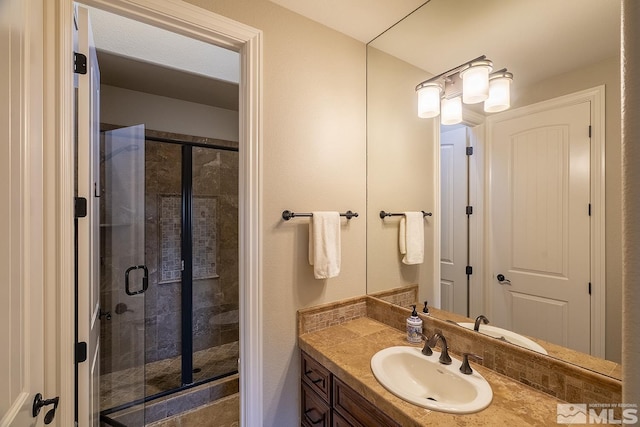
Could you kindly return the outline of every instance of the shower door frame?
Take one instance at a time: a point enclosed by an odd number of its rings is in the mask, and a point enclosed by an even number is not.
[[[240,416],[242,425],[259,425],[263,422],[262,309],[262,270],[260,254],[262,243],[262,176],[262,32],[258,30],[190,4],[173,0],[87,0],[82,3],[239,52],[241,56],[239,158],[239,251],[240,339]],[[74,270],[73,203],[74,186],[73,127],[72,34],[74,1],[60,0],[55,2],[44,2],[44,82],[43,135],[56,143],[44,144],[43,161],[45,211],[50,212],[45,221],[44,233],[49,239],[45,249],[45,275],[49,290],[45,296],[46,335],[56,338],[58,345],[46,344],[59,370],[48,377],[46,387],[61,396],[57,419],[60,425],[74,425],[74,366],[67,361],[74,360]]]

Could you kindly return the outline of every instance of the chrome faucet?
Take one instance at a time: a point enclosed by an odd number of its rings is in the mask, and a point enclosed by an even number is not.
[[[474,329],[474,331],[479,331],[480,324],[481,320],[483,324],[488,324],[489,322],[488,318],[487,317],[483,315],[479,315],[475,320]]]
[[[452,359],[450,357],[448,353],[448,346],[446,340],[441,331],[436,331],[432,337],[426,342],[425,347],[434,347],[440,339],[441,343],[441,354],[439,358],[439,362],[443,364],[448,365],[452,363]]]

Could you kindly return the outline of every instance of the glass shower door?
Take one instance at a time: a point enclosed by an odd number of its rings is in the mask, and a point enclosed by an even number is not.
[[[125,425],[138,426],[144,425],[145,367],[145,293],[148,289],[149,275],[145,260],[145,133],[144,124],[105,132],[101,165],[102,181],[104,185],[101,195],[103,199],[101,217],[101,262],[102,266],[101,287],[102,324],[101,331],[103,342],[101,357],[101,403],[102,415],[108,417],[112,409],[130,408]]]

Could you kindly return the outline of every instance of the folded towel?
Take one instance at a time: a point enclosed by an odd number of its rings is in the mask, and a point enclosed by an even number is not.
[[[409,265],[414,264],[419,264],[423,263],[424,257],[424,216],[422,212],[404,212],[404,216],[401,218],[399,226],[399,245],[400,253],[404,255],[402,262]]]
[[[314,266],[314,277],[317,279],[325,279],[338,276],[340,270],[341,256],[340,233],[340,217],[338,212],[312,212],[312,216],[309,227],[309,263]]]

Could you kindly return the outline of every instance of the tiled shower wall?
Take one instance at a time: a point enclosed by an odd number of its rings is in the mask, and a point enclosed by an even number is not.
[[[194,205],[193,218],[194,270],[193,293],[193,343],[195,351],[232,342],[238,340],[238,152],[193,147],[193,185]],[[181,145],[147,141],[145,151],[145,262],[149,270],[149,288],[145,294],[144,331],[145,363],[177,356],[181,351],[181,318],[180,243]],[[136,357],[126,356],[140,346],[140,331],[141,316],[125,313],[116,315],[115,304],[124,302],[135,308],[136,302],[111,290],[109,281],[104,282],[102,292],[105,297],[102,302],[103,311],[111,311],[112,320],[102,321],[102,336],[106,339],[101,353],[102,373],[117,371],[131,367]],[[206,138],[147,131],[146,135],[178,140],[237,147],[237,143]],[[136,319],[138,327],[129,322],[127,318]],[[106,257],[102,263],[110,263]]]

